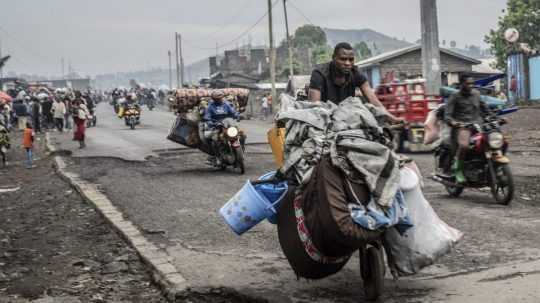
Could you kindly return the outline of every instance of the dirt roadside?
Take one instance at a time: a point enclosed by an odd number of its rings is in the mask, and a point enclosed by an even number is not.
[[[39,135],[36,142],[35,161],[36,167],[32,169],[25,169],[22,163],[24,156],[22,149],[17,148],[20,144],[20,133],[12,133],[13,147],[9,154],[9,164],[7,168],[0,168],[0,302],[40,302],[166,302],[158,287],[151,282],[150,276],[134,251],[120,238],[91,206],[84,202],[77,192],[55,174],[52,157],[46,155],[44,136]]]

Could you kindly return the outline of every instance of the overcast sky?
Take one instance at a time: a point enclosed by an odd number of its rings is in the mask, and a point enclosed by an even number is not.
[[[52,76],[61,75],[61,58],[65,57],[66,67],[70,61],[74,69],[83,75],[93,75],[107,72],[139,70],[167,66],[167,50],[174,50],[174,31],[180,32],[184,38],[184,57],[187,64],[214,54],[216,44],[227,44],[220,49],[233,48],[238,44],[246,43],[250,37],[254,44],[266,43],[268,39],[268,24],[267,17],[239,40],[229,43],[247,30],[263,16],[267,7],[267,0],[91,0],[0,0],[0,36],[3,54],[9,53],[13,58],[5,69],[23,73],[34,73]],[[291,30],[310,22],[323,27],[346,29],[370,28],[390,36],[415,41],[420,37],[419,0],[288,0]],[[440,39],[456,40],[459,46],[473,44],[485,46],[482,38],[492,28],[496,26],[498,17],[505,6],[506,0],[438,0]],[[275,34],[278,40],[283,39],[285,33],[282,0],[271,0],[279,1],[274,8]]]

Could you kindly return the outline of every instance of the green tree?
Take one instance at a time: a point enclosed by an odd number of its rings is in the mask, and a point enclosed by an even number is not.
[[[330,46],[326,45],[321,45],[313,49],[312,53],[313,59],[315,64],[319,64],[326,63],[332,60],[332,56],[333,50]]]
[[[509,43],[505,40],[504,33],[508,28],[516,28],[520,34],[519,42],[528,44],[534,49],[540,49],[540,1],[536,0],[508,0],[507,5],[507,9],[502,11],[504,15],[499,18],[498,27],[491,30],[489,34],[485,36],[485,42],[489,44],[491,52],[496,56],[496,67],[500,69],[506,69],[506,62],[507,56],[518,49],[518,45]]]
[[[372,53],[368,46],[366,42],[362,41],[363,42],[357,43],[355,44],[353,48],[354,48],[356,59],[357,60],[363,60],[368,58],[372,56]]]
[[[294,36],[292,40],[294,47],[299,48],[314,48],[318,46],[323,46],[327,44],[327,38],[325,33],[320,27],[311,25],[305,25],[298,28],[295,32]]]

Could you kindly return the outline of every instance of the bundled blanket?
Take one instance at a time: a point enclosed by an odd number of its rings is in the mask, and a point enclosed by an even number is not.
[[[388,139],[383,135],[383,131],[379,124],[379,120],[384,116],[384,112],[370,104],[365,104],[358,98],[351,97],[343,101],[338,105],[331,103],[297,101],[290,105],[294,107],[280,113],[277,118],[278,122],[286,123],[285,156],[285,162],[281,169],[282,173],[295,178],[301,187],[306,185],[310,180],[313,169],[323,156],[330,155],[333,165],[337,167],[353,182],[365,183],[368,187],[375,202],[384,207],[390,207],[398,189],[399,179],[399,166],[397,157],[388,146]]]

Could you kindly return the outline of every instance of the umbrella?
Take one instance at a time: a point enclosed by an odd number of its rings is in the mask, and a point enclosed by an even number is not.
[[[0,103],[3,103],[12,102],[12,97],[10,96],[6,93],[2,91],[0,91]]]

